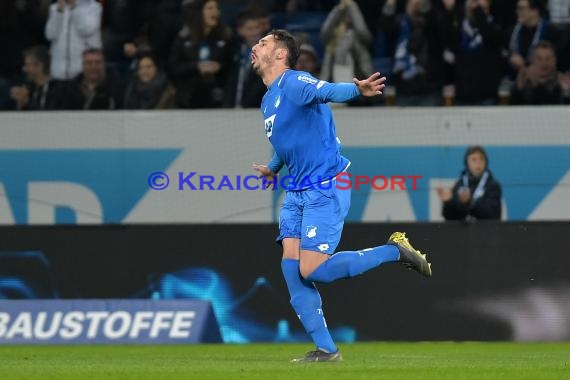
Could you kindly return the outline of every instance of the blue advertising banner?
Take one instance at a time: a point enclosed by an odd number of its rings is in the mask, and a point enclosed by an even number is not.
[[[2,300],[0,304],[0,344],[153,344],[183,344],[208,342],[212,343],[221,342],[220,332],[210,302],[197,300]]]

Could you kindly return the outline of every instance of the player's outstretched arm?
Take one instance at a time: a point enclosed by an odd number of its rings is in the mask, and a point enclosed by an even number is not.
[[[293,78],[286,85],[292,94],[291,99],[296,103],[300,105],[305,105],[315,103],[326,103],[330,102],[341,103],[345,103],[354,99],[360,96],[373,96],[380,95],[384,87],[385,77],[381,77],[379,73],[373,73],[370,77],[363,80],[354,79],[354,83],[331,83],[317,79],[306,73]]]
[[[382,77],[380,73],[376,72],[366,79],[360,80],[353,78],[353,81],[359,90],[361,95],[369,97],[381,95],[383,90],[385,86],[386,77]]]

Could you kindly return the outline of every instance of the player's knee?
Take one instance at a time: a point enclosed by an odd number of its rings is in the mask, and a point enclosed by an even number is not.
[[[312,265],[310,265],[301,261],[300,266],[300,273],[304,280],[309,280],[310,275],[313,273],[316,268]]]

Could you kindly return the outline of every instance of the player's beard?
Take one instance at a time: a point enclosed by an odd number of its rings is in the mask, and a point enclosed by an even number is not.
[[[260,62],[256,60],[255,63],[252,63],[252,68],[257,74],[261,76],[261,71],[259,63]]]
[[[266,68],[270,67],[273,62],[273,58],[268,55],[267,55],[260,57],[256,57],[255,62],[252,66],[252,67],[258,75],[262,76],[264,71],[264,67]]]

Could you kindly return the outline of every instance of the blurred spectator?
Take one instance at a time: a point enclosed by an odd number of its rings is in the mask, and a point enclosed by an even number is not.
[[[184,108],[207,108],[222,106],[223,95],[227,74],[231,60],[229,44],[231,36],[231,31],[220,19],[220,13],[217,0],[197,0],[191,3],[191,11],[173,44],[170,62],[171,71],[177,91],[177,106]]]
[[[317,54],[315,49],[310,45],[305,43],[300,46],[300,52],[295,69],[301,71],[305,71],[317,78],[321,77],[320,76],[320,62]]]
[[[244,10],[238,15],[236,23],[237,29],[237,36],[232,39],[231,48],[233,58],[230,67],[224,95],[224,107],[234,107],[255,108],[260,107],[262,99],[267,89],[260,77],[254,71],[251,66],[251,52],[252,48],[259,40],[262,36],[262,28],[266,27],[260,21],[257,13],[250,10]]]
[[[375,0],[354,0],[357,4],[362,14],[368,29],[373,36],[378,32],[380,26],[379,22],[382,12],[383,1]]]
[[[321,38],[325,45],[325,52],[321,72],[322,80],[338,82],[351,82],[355,76],[360,79],[368,77],[373,70],[369,47],[373,40],[373,36],[367,27],[359,7],[353,0],[341,0],[339,4],[332,9],[321,28]]]
[[[143,55],[152,54],[155,58],[158,64],[160,65],[162,61],[156,56],[150,44],[150,40],[144,35],[139,35],[134,41],[123,44],[123,55],[131,62],[128,64],[130,71],[136,71],[138,66],[138,58]]]
[[[39,45],[25,50],[23,54],[24,60],[23,70],[26,75],[27,81],[26,85],[12,87],[10,91],[11,97],[14,101],[18,110],[57,110],[62,108],[65,89],[65,84],[50,77],[50,57],[47,47]]]
[[[337,0],[286,0],[284,1],[274,1],[274,11],[284,11],[289,13],[293,13],[303,11],[314,11],[329,12],[334,6]]]
[[[501,27],[504,34],[504,38],[509,38],[506,36],[506,32],[511,30],[517,21],[517,16],[515,11],[518,0],[492,0],[491,3],[491,13],[493,17],[493,22]]]
[[[467,0],[465,7],[459,7],[453,0],[444,2],[445,8],[442,13],[442,34],[445,49],[443,56],[446,63],[450,66],[452,83],[455,87],[455,103],[462,105],[488,105],[496,103],[498,85],[506,68],[501,54],[502,48],[502,36],[500,27],[494,22],[490,12],[491,0]],[[485,79],[481,80],[480,73],[485,72]]]
[[[550,22],[555,26],[566,27],[570,24],[570,0],[548,0],[548,10]]]
[[[271,20],[272,16],[268,9],[264,7],[257,5],[253,4],[248,7],[248,11],[253,13],[259,24],[260,31],[260,35],[264,36],[272,30],[272,24]]]
[[[81,72],[81,59],[83,51],[90,48],[102,48],[100,27],[102,8],[96,0],[57,0],[57,2],[51,5],[49,16],[46,26],[45,34],[51,45],[50,49],[51,55],[51,73],[54,78],[62,80],[71,79]]]
[[[543,18],[544,6],[542,0],[519,0],[516,8],[517,22],[510,36],[509,47],[510,59],[509,57],[511,67],[515,74],[522,68],[530,63],[531,57],[532,47],[542,40],[554,41],[553,33],[547,21]]]
[[[443,77],[443,67],[441,39],[438,33],[436,15],[429,0],[407,0],[405,13],[401,15],[396,14],[396,0],[387,0],[383,8],[382,24],[388,35],[396,36],[396,42],[395,61],[393,69],[393,83],[397,88],[396,104],[402,106],[435,106],[441,103],[440,91]]]
[[[557,32],[559,39],[557,46],[558,66],[561,71],[565,71],[570,70],[570,0],[549,0],[548,5],[550,21]]]
[[[22,52],[31,46],[47,44],[47,41],[44,36],[45,19],[43,0],[25,0],[15,1],[11,0],[9,1],[0,1],[0,45],[2,48],[2,59],[0,59],[0,79],[3,77],[6,83],[20,82],[21,78],[23,62]]]
[[[108,63],[110,62],[117,63],[121,62],[126,63],[123,48],[124,44],[134,41],[138,36],[142,28],[155,6],[152,5],[153,0],[104,0],[103,7],[102,36],[104,53]]]
[[[122,83],[116,75],[106,69],[105,58],[102,50],[98,49],[88,49],[83,52],[82,57],[82,65],[83,71],[74,80],[70,82],[66,96],[65,109],[108,110],[121,108],[123,96],[123,88]]]
[[[442,214],[446,220],[496,219],[500,219],[501,215],[501,186],[494,178],[489,168],[488,157],[484,149],[480,146],[472,146],[467,149],[464,158],[464,162],[465,168],[462,172],[460,177],[452,189],[437,188],[437,192],[440,199],[443,203]]]
[[[137,57],[142,54],[146,54],[151,53],[156,59],[158,64],[162,65],[168,62],[172,44],[177,34],[181,27],[184,10],[188,8],[181,4],[193,3],[191,0],[163,0],[159,1],[149,0],[145,0],[141,3],[137,2],[139,18],[142,23],[136,36],[129,41],[123,44],[122,49],[124,55],[130,63],[130,68],[135,72],[137,65]]]
[[[517,78],[516,86],[513,91],[512,98],[515,104],[535,105],[554,104],[560,104],[564,102],[563,97],[570,90],[569,75],[557,73],[557,62],[554,47],[550,42],[545,41],[541,41],[533,47],[532,62],[530,65],[519,70]]]
[[[170,109],[175,107],[175,91],[174,87],[168,80],[165,73],[158,68],[157,62],[151,54],[146,54],[139,57],[137,67],[137,71],[126,91],[124,105],[124,109]]]
[[[143,46],[146,50],[147,45],[160,64],[165,64],[168,62],[173,43],[182,26],[182,22],[186,9],[193,4],[196,0],[149,0],[143,17],[146,21],[143,26],[141,34],[135,39],[137,47]],[[141,50],[134,53],[137,54],[142,54]]]

